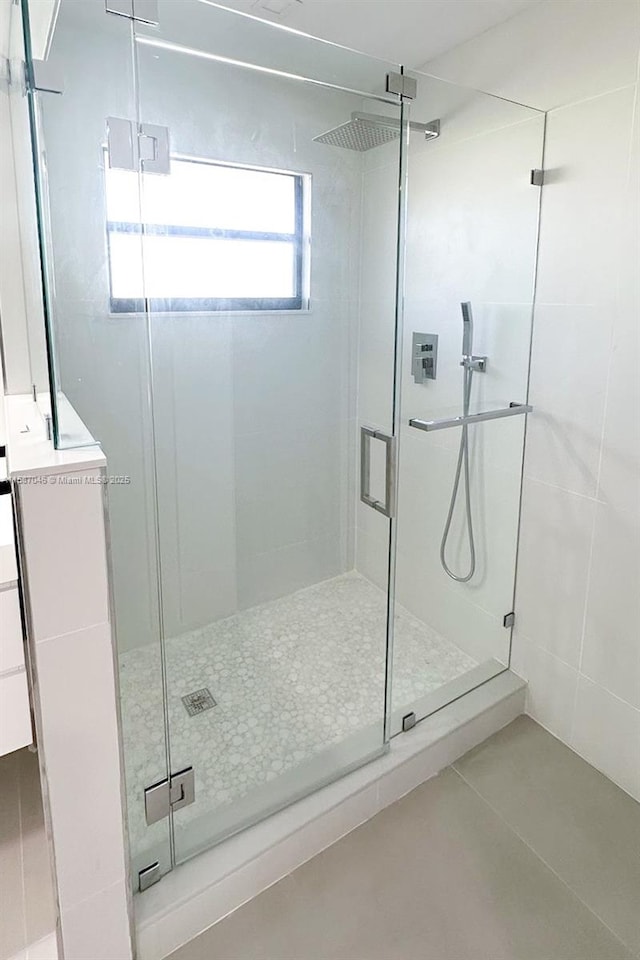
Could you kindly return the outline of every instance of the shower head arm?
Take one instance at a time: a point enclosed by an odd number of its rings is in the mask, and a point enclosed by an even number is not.
[[[366,112],[354,111],[351,115],[352,121],[362,121],[375,124],[393,129],[400,130],[401,126],[401,121],[395,118],[382,115],[365,113]],[[417,133],[423,133],[426,139],[434,139],[438,137],[440,133],[440,120],[435,120],[429,123],[421,123],[414,121],[409,122],[409,129]]]

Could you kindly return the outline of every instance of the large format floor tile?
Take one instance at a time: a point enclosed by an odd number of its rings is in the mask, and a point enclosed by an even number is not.
[[[451,767],[387,809],[174,954],[172,960],[329,960],[582,960],[621,960],[634,956],[492,807]],[[569,801],[565,794],[558,801],[565,804]]]
[[[55,930],[56,914],[44,820],[37,755],[24,748],[0,758],[0,960],[20,955],[29,945],[38,943]]]
[[[22,895],[22,859],[20,825],[19,793],[18,788],[19,758],[16,752],[3,757],[0,761],[0,958],[4,959],[15,953],[25,945],[26,935],[25,922],[25,907]]]
[[[454,768],[492,806],[536,853],[632,951],[640,954],[640,805],[589,764],[527,717],[523,716],[462,758]]]

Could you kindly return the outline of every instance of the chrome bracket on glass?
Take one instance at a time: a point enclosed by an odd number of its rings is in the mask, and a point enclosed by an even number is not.
[[[512,402],[509,407],[470,415],[426,421],[421,419],[413,418],[408,421],[410,426],[427,432],[461,426],[465,426],[486,421],[505,418],[530,413],[534,409],[531,405]]]
[[[415,79],[396,72],[388,72],[386,79],[386,92],[395,94],[410,99],[415,99],[417,95],[417,82]]]
[[[139,871],[138,875],[139,881],[139,891],[143,892],[156,883],[161,879],[161,874],[159,862],[155,861],[154,863]]]
[[[195,777],[193,767],[190,767],[144,789],[146,823],[150,825],[167,817],[171,811],[175,811],[195,802]]]
[[[145,173],[164,174],[170,174],[170,133],[167,127],[146,123],[136,124],[128,119],[115,117],[107,117],[107,149],[110,168],[114,168],[135,171],[141,170]]]
[[[159,25],[158,8],[158,4],[157,0],[105,0],[105,12],[126,17],[139,22],[155,25]]]
[[[395,508],[395,438],[377,430],[362,426],[361,431],[360,458],[360,500],[380,513],[388,517],[393,517]],[[385,467],[385,501],[380,501],[371,496],[370,489],[370,446],[373,439],[382,441],[386,446]]]
[[[35,59],[30,62],[30,65],[27,70],[27,82],[30,90],[59,94],[64,93],[64,78],[60,67],[46,60],[39,60]]]

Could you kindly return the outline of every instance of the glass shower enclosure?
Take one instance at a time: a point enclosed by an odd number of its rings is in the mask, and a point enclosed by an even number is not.
[[[59,448],[99,440],[108,458],[111,551],[130,841],[135,882],[143,888],[173,866],[381,754],[393,736],[508,667],[522,459],[525,422],[526,403],[539,192],[529,184],[530,168],[540,166],[544,115],[203,1],[62,0],[41,62],[33,55],[29,72],[55,442]],[[436,556],[451,497],[461,430],[467,441],[468,502],[474,522],[475,573],[466,583],[449,579]],[[463,404],[461,301],[471,301],[477,326],[466,364],[485,362]],[[469,558],[461,493],[452,506],[448,557],[457,567]],[[34,39],[43,7],[23,0],[28,42]],[[450,420],[452,429],[415,427]],[[516,414],[488,422],[496,409]]]

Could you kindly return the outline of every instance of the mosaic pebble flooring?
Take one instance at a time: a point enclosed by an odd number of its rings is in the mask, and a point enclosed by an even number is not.
[[[386,595],[358,573],[349,573],[253,608],[166,642],[172,763],[174,771],[193,764],[197,779],[197,803],[181,811],[181,823],[228,805],[354,733],[381,719],[384,677]],[[143,792],[164,770],[162,702],[157,648],[145,647],[122,655],[120,675],[129,811],[129,829],[133,850],[143,849],[150,839],[144,819]],[[396,613],[393,694],[393,708],[404,706],[474,667],[476,662],[401,607]],[[218,705],[191,718],[180,698],[206,686]]]

